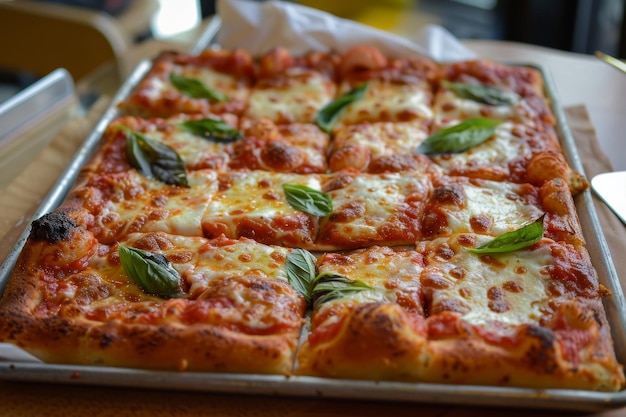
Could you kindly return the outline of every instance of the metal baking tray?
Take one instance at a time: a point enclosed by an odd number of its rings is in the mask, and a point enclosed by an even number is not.
[[[464,405],[586,411],[609,409],[626,405],[626,391],[610,393],[579,390],[539,389],[443,384],[330,379],[300,376],[291,377],[267,375],[156,371],[122,368],[55,364],[44,363],[9,344],[0,344],[0,379],[24,381],[178,390],[231,393],[374,400],[425,403],[444,403],[448,405]],[[587,190],[576,197],[576,203],[590,254],[599,275],[600,282],[612,292],[613,296],[605,299],[605,307],[612,330],[618,361],[626,364],[626,308],[623,293],[593,203],[591,192]],[[49,194],[42,203],[32,219],[37,218],[60,205],[73,183],[82,165],[86,163],[98,145],[100,138],[109,122],[118,115],[116,104],[127,96],[152,66],[150,61],[140,63],[115,96],[112,103]],[[574,169],[583,174],[584,170],[571,133],[557,97],[552,79],[542,68],[531,65],[544,75],[546,91],[558,121],[558,131],[567,158]],[[15,247],[0,268],[0,291],[4,288],[29,233],[28,226],[20,237]],[[220,24],[219,19],[213,19],[199,41],[189,52],[196,53],[206,46],[211,45]]]

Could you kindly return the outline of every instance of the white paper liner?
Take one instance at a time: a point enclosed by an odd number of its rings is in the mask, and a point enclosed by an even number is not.
[[[218,0],[217,11],[222,20],[222,24],[217,40],[220,46],[227,49],[243,48],[258,56],[277,46],[287,47],[293,54],[301,54],[312,50],[321,51],[334,50],[341,53],[356,44],[367,44],[378,48],[385,53],[393,57],[411,56],[415,54],[441,62],[475,59],[477,55],[466,48],[449,32],[441,26],[431,25],[417,29],[413,41],[354,21],[343,19],[322,11],[292,3],[277,1],[260,2],[245,0]]]

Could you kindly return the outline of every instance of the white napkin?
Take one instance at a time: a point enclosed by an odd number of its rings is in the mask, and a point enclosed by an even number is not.
[[[222,26],[218,35],[218,44],[225,48],[230,49],[238,47],[247,49],[254,55],[261,55],[276,46],[284,46],[296,54],[314,50],[322,51],[335,50],[340,53],[357,44],[368,44],[377,47],[390,56],[408,56],[416,54],[441,62],[471,59],[477,58],[475,54],[464,47],[454,36],[441,26],[431,25],[418,29],[414,37],[415,42],[357,22],[340,18],[326,12],[292,3],[277,1],[258,2],[245,0],[218,0],[217,11],[222,20]]]

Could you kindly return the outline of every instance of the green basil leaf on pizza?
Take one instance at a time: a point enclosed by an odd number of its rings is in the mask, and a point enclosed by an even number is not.
[[[228,101],[227,96],[220,92],[209,87],[199,79],[184,76],[174,73],[170,73],[169,79],[172,84],[177,90],[183,94],[193,98],[200,98],[218,102],[223,102]]]
[[[462,98],[472,100],[476,102],[492,106],[511,105],[516,103],[520,98],[514,92],[507,92],[497,88],[475,83],[465,83],[442,81],[442,85],[448,88],[456,95]]]
[[[324,132],[329,133],[331,132],[333,127],[336,123],[347,106],[354,102],[363,98],[367,88],[367,83],[364,83],[346,93],[328,104],[319,111],[316,118],[316,123]]]
[[[303,296],[308,305],[311,301],[312,284],[316,276],[316,257],[306,250],[298,248],[291,251],[287,256],[286,261],[286,268],[288,280],[290,284],[297,292]]]
[[[222,143],[228,143],[235,142],[243,136],[240,132],[229,124],[222,120],[210,118],[203,118],[205,119],[189,120],[180,123],[180,127],[192,134],[201,138],[215,142]]]
[[[425,139],[418,147],[416,152],[430,156],[449,153],[460,153],[465,151],[484,142],[492,136],[500,122],[498,121],[486,118],[472,118],[452,126],[439,130]]]
[[[331,213],[333,209],[332,199],[329,195],[323,192],[303,185],[293,184],[284,184],[283,189],[285,193],[287,201],[291,206],[298,210],[315,216],[322,217]]]
[[[121,264],[127,276],[145,292],[166,299],[186,296],[181,287],[181,278],[179,274],[165,256],[131,247],[119,245],[118,250]]]
[[[166,184],[187,187],[189,186],[184,162],[178,153],[164,143],[151,139],[139,133],[127,128],[123,128],[126,132],[126,154],[130,165],[146,177],[160,181]]]
[[[514,251],[528,247],[538,242],[543,236],[543,219],[545,214],[538,219],[531,223],[511,232],[505,233],[486,243],[474,248],[466,248],[470,252],[480,254],[505,253]]]

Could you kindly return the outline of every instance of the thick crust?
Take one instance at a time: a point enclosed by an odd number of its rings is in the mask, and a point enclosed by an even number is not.
[[[397,305],[385,304],[365,304],[356,306],[347,306],[333,311],[336,318],[332,324],[313,329],[308,339],[299,351],[296,374],[356,379],[393,380],[422,380],[422,375],[425,349],[427,342],[424,331],[423,318],[402,310]]]
[[[179,325],[165,325],[157,326],[124,323],[118,320],[105,323],[92,323],[79,319],[52,317],[41,319],[27,314],[15,312],[8,308],[3,308],[0,313],[2,339],[23,348],[41,360],[52,363],[83,364],[166,370],[276,374],[290,375],[297,345],[298,333],[266,336],[244,335],[214,326],[202,325],[183,326]]]
[[[452,319],[458,330],[453,336],[436,340],[429,340],[422,379],[427,381],[448,383],[530,387],[535,388],[554,388],[587,389],[605,391],[617,391],[625,384],[622,369],[617,362],[611,348],[610,331],[599,300],[588,300],[582,303],[570,302],[563,303],[553,318],[556,323],[563,320],[563,314],[577,314],[579,318],[586,317],[576,330],[569,328],[549,328],[544,326],[528,325],[518,326],[511,334],[511,329],[507,330],[508,337],[487,326],[483,328],[471,327]],[[576,335],[583,338],[577,340]]]
[[[617,391],[624,385],[624,379],[621,368],[612,352],[609,329],[598,301],[582,303],[564,303],[555,317],[561,317],[563,311],[572,310],[581,316],[597,315],[599,322],[585,320],[584,341],[575,340],[571,329],[552,329],[535,325],[523,325],[497,330],[494,325],[474,326],[464,322],[456,315],[444,314],[428,319],[412,316],[394,306],[383,304],[366,304],[336,310],[337,316],[333,325],[314,329],[299,352],[297,374],[340,378],[432,382],[436,383],[547,388],[586,389],[604,391]]]

